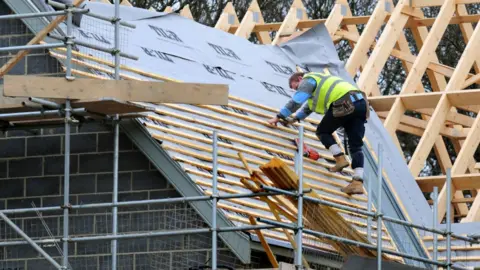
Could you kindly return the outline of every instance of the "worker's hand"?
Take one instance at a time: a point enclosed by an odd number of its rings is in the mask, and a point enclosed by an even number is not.
[[[281,120],[277,117],[276,117],[269,119],[267,122],[268,124],[273,126],[277,126],[277,123]]]

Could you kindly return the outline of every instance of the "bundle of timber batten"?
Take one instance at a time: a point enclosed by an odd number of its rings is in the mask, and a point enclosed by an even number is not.
[[[327,206],[304,200],[303,203],[303,211],[305,227],[306,228],[336,236],[354,240],[359,242],[368,243],[368,240],[346,221],[334,208]],[[260,166],[261,171],[271,180],[276,187],[287,190],[298,190],[298,177],[284,162],[277,158],[273,158],[270,162]],[[356,254],[361,256],[376,257],[376,251],[348,244],[337,241],[327,240],[329,244],[335,248],[340,253],[344,256],[352,254]],[[313,190],[308,196],[321,199]],[[296,197],[287,196],[296,206]],[[305,190],[310,188],[305,182],[303,186]]]

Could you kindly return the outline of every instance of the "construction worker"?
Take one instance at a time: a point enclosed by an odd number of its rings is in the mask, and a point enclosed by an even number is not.
[[[337,76],[330,75],[325,73],[311,72],[307,73],[297,72],[290,77],[289,82],[291,88],[297,90],[293,97],[280,111],[277,116],[267,121],[271,125],[275,125],[279,122],[290,123],[303,120],[313,112],[319,113],[324,115],[315,133],[322,143],[334,156],[336,163],[334,167],[329,170],[333,172],[339,172],[349,165],[344,154],[332,135],[338,128],[343,127],[348,139],[354,173],[351,183],[346,187],[342,188],[342,192],[349,194],[363,194],[363,175],[364,157],[362,152],[363,140],[365,129],[364,125],[369,116],[368,101],[363,93],[357,87]],[[298,110],[308,100],[308,106],[304,106],[294,117],[288,117]]]

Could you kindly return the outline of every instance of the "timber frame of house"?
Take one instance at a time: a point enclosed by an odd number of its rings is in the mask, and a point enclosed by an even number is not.
[[[480,116],[473,117],[463,112],[470,112],[477,114],[480,110],[480,89],[466,89],[480,81],[480,59],[477,59],[476,47],[480,44],[480,27],[474,27],[480,16],[468,14],[466,5],[480,3],[480,0],[399,0],[396,6],[389,0],[379,0],[371,16],[353,16],[346,0],[337,0],[328,18],[312,20],[308,19],[306,10],[301,0],[294,0],[283,22],[279,23],[265,23],[257,1],[253,0],[247,12],[241,20],[237,16],[232,3],[228,4],[214,27],[247,39],[254,33],[262,44],[278,45],[300,35],[311,27],[324,23],[334,43],[348,42],[352,50],[344,69],[353,77],[359,75],[357,83],[362,90],[369,95],[370,103],[384,123],[386,129],[402,153],[402,149],[397,137],[397,131],[408,133],[421,138],[408,164],[410,171],[423,192],[431,192],[436,185],[440,190],[438,209],[438,220],[443,220],[446,212],[446,171],[450,169],[453,183],[452,204],[455,214],[463,223],[480,221],[480,199],[477,195],[480,164],[476,163],[473,156],[480,142]],[[450,24],[458,24],[467,45],[455,68],[440,64],[435,53],[445,31]],[[383,96],[377,81],[389,57],[393,57],[401,61],[407,76],[400,93],[396,95]],[[443,172],[440,176],[419,177],[427,158],[433,149]],[[421,8],[431,6],[441,7],[437,18],[425,18]],[[407,29],[412,32],[418,51],[418,55],[413,55],[405,35]],[[166,81],[175,80],[123,66],[121,68],[135,73]],[[447,138],[453,143],[456,153],[454,163],[448,152],[443,137]],[[105,78],[73,69],[72,74],[93,78],[104,79]],[[76,65],[95,69],[107,73],[111,72],[77,60]],[[421,80],[426,73],[433,91],[427,92]],[[193,18],[189,9],[186,5],[179,13],[184,17]],[[111,66],[108,62],[92,57],[84,56],[87,59]],[[421,114],[421,119],[405,115],[407,111]],[[366,25],[360,35],[357,25]],[[121,5],[131,5],[127,0],[123,0]],[[173,12],[172,8],[167,7],[164,12]],[[123,79],[131,79],[130,76],[122,74]],[[60,55],[50,52],[52,56],[61,58]],[[469,198],[464,197],[464,193],[471,194]]]
[[[308,20],[306,10],[301,0],[294,0],[282,23],[265,23],[257,1],[253,0],[248,10],[242,19],[238,18],[231,2],[227,4],[215,26],[216,28],[248,39],[253,32],[262,44],[279,44],[299,35],[317,24],[324,23],[335,43],[345,40],[351,45],[352,50],[345,67],[351,76],[359,75],[357,85],[370,96],[370,102],[398,147],[402,151],[397,135],[398,130],[421,138],[408,164],[410,170],[423,192],[432,192],[434,185],[440,189],[438,220],[444,219],[446,211],[446,192],[445,181],[447,168],[451,168],[452,182],[452,207],[462,223],[480,221],[480,198],[476,197],[480,184],[480,165],[473,156],[480,142],[480,118],[470,116],[458,110],[477,114],[480,110],[480,89],[471,89],[480,79],[480,55],[475,50],[480,44],[480,28],[473,25],[480,20],[480,14],[468,14],[466,5],[480,2],[475,0],[400,0],[396,6],[389,0],[379,0],[371,16],[353,16],[346,0],[338,0],[327,19]],[[439,63],[436,50],[449,24],[457,24],[467,45],[456,67],[452,67]],[[401,60],[407,76],[399,95],[382,96],[377,80],[389,56]],[[419,175],[432,149],[444,175],[419,177]],[[425,18],[421,8],[434,6],[441,7],[437,18]],[[412,32],[419,54],[413,56],[404,32],[408,29]],[[448,137],[455,147],[456,157],[453,164],[443,139]],[[433,92],[426,91],[421,79],[426,72]],[[178,12],[184,17],[193,18],[188,5]],[[406,111],[415,112],[421,115],[421,119],[406,115]],[[358,30],[357,25],[365,25],[361,35]],[[121,5],[131,5],[127,0],[123,0]],[[163,12],[171,12],[173,8],[167,7]],[[272,40],[270,32],[275,32]],[[465,197],[465,193],[472,195]]]

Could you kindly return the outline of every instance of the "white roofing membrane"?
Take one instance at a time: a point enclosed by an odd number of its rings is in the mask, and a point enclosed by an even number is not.
[[[323,25],[318,25],[300,36],[280,46],[256,45],[243,38],[200,24],[175,14],[158,13],[130,7],[120,6],[121,18],[136,25],[136,29],[121,28],[121,45],[120,50],[139,57],[138,61],[122,59],[122,64],[148,72],[186,82],[215,83],[229,84],[230,95],[273,108],[280,109],[289,99],[293,92],[288,85],[288,78],[297,65],[315,71],[328,67],[331,72],[355,83],[343,68],[343,64],[338,58],[334,45]],[[367,124],[366,138],[375,149],[380,142],[384,149],[384,169],[388,176],[391,185],[384,185],[384,191],[390,199],[383,202],[391,204],[384,207],[386,214],[404,218],[408,216],[413,222],[431,226],[431,211],[418,186],[378,117],[373,113]],[[211,182],[208,177],[199,175],[203,171],[193,164],[211,165],[210,161],[196,157],[190,153],[206,156],[212,155],[207,152],[197,151],[191,147],[177,143],[172,140],[191,140],[192,136],[196,138],[207,138],[203,133],[185,127],[195,127],[210,131],[212,127],[160,113],[155,115],[160,121],[140,120],[165,129],[147,128],[151,134],[165,137],[171,140],[162,140],[163,146],[177,151],[167,149],[173,158],[178,160],[194,181]],[[268,131],[266,127],[257,122],[238,120],[242,118],[206,108],[180,104],[181,110],[164,105],[155,105],[161,111],[175,113],[187,117],[221,126],[221,134],[243,139],[259,144],[266,144],[252,138],[256,136],[289,144],[290,140],[279,138]],[[75,28],[74,36],[79,40],[109,48],[115,43],[111,24],[85,15],[81,22],[81,28]],[[317,186],[338,192],[326,192],[320,189],[315,191],[333,199],[366,207],[366,196],[358,196],[361,200],[338,195],[339,186],[316,181]],[[94,13],[110,16],[114,16],[114,5],[90,2],[86,6]],[[238,160],[223,156],[220,160],[232,165],[220,164],[220,168],[239,174],[246,173]],[[79,46],[80,52],[110,61],[114,60],[110,54]],[[410,249],[419,244],[399,232],[396,237],[392,236],[400,250],[407,250],[401,245],[409,241]],[[230,104],[242,106],[250,110],[272,115],[273,114],[260,108],[230,99]],[[230,145],[258,153],[263,151],[257,147],[230,140]],[[253,119],[264,122],[265,118],[248,112],[234,111],[230,108],[223,108],[240,116],[244,113]],[[256,155],[243,154],[246,158],[263,163],[269,161]],[[248,191],[238,186],[220,183],[219,186],[242,192]],[[127,71],[121,73],[143,80],[155,80]],[[374,164],[366,165],[366,175],[375,175]],[[250,211],[250,207],[235,203],[223,202],[228,205]],[[221,152],[234,155],[239,151],[221,146]],[[194,144],[206,148],[212,146],[198,139]],[[239,177],[223,174],[225,180],[238,181]],[[324,179],[336,183],[342,182],[335,178],[319,175]],[[241,199],[246,203],[263,204],[252,199]],[[321,144],[313,137],[306,137],[307,142]],[[345,218],[353,220],[365,220],[341,213]],[[285,137],[295,137],[294,134],[277,131]],[[251,134],[251,138],[241,138],[240,132]],[[231,121],[238,122],[240,126],[229,128]],[[255,210],[258,214],[271,215],[268,211]],[[239,214],[224,209],[226,216]],[[161,121],[174,121],[175,125],[167,125]],[[210,191],[210,187],[198,185],[200,189]],[[312,114],[310,118],[320,120],[321,116]],[[268,145],[273,148],[282,149],[279,145]],[[169,132],[179,132],[184,135],[173,135]],[[411,251],[407,253],[421,254],[421,251]],[[317,148],[320,153],[329,154],[324,150]],[[61,28],[66,32],[66,25],[62,23]],[[391,245],[390,241],[384,241],[385,246]],[[237,218],[232,221],[241,226]],[[356,227],[361,231],[365,231],[365,227]],[[469,224],[457,224],[465,228]],[[305,182],[314,181],[306,177]],[[96,65],[93,61],[83,60]],[[288,148],[283,150],[294,153]],[[467,262],[472,265],[477,263]]]

